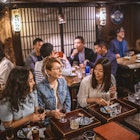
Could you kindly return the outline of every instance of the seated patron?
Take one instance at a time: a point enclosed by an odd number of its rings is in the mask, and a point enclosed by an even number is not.
[[[71,51],[70,57],[69,59],[72,66],[74,63],[75,62],[77,62],[78,66],[80,64],[86,65],[86,64],[90,66],[91,68],[93,65],[93,64],[96,60],[97,55],[95,54],[94,54],[93,50],[88,48],[84,47],[84,42],[85,44],[84,38],[81,36],[77,36],[76,38],[75,36],[74,47]],[[92,65],[91,63],[92,61]]]
[[[14,64],[7,58],[5,56],[4,50],[2,46],[2,44],[0,44],[0,86],[5,85],[9,74],[12,68],[14,68]]]
[[[96,53],[101,55],[101,56],[106,58],[110,61],[111,65],[111,72],[116,78],[116,74],[118,66],[116,59],[115,54],[113,53],[109,50],[108,50],[106,42],[103,40],[99,40],[95,42],[94,45],[95,51]]]
[[[77,97],[79,105],[82,107],[85,107],[91,104],[96,103],[100,105],[107,105],[106,97],[107,97],[108,92],[110,93],[110,97],[113,98],[117,97],[116,96],[116,83],[115,79],[113,75],[111,75],[111,64],[108,59],[104,58],[99,58],[101,59],[98,59],[94,67],[93,66],[93,71],[92,75],[86,76],[81,82]]]
[[[60,112],[60,108],[61,109],[65,106],[67,112],[69,112],[71,109],[71,100],[69,90],[67,86],[67,84],[64,78],[62,78],[62,65],[59,59],[58,58],[50,57],[52,58],[47,57],[49,58],[45,58],[43,62],[43,74],[45,77],[45,79],[39,83],[37,87],[38,93],[38,98],[39,106],[45,106],[46,112],[52,116],[58,119],[61,119],[62,116],[64,116],[64,114]],[[47,124],[49,123],[47,119],[45,122],[45,124]]]
[[[25,66],[30,69],[32,70],[33,74],[34,74],[35,63],[38,61],[41,61],[42,60],[42,56],[40,54],[40,49],[43,44],[43,40],[39,38],[36,38],[33,42],[33,49],[34,49],[27,57],[25,61]]]
[[[112,40],[111,39],[109,50],[113,53],[115,54],[116,58],[117,59],[121,57],[123,57],[127,55],[128,51],[128,44],[126,40],[124,39],[125,35],[125,31],[123,27],[121,27],[117,29],[116,32],[116,38]]]
[[[66,71],[68,71],[68,68],[71,68],[71,66],[64,53],[62,58],[61,59],[57,53],[56,54],[53,48],[53,45],[49,43],[44,43],[41,48],[40,51],[40,53],[44,60],[45,57],[54,57],[59,58],[65,67],[63,67],[62,74],[64,73],[64,69]],[[43,60],[39,61],[38,60],[35,64],[35,80],[36,84],[40,83],[44,78],[43,74],[42,73],[43,67],[42,69],[43,64]]]
[[[27,69],[23,67],[18,67],[20,66],[13,68],[10,73],[7,81],[5,89],[2,92],[0,99],[0,119],[1,121],[0,130],[4,130],[6,126],[7,127],[11,126],[14,128],[21,126],[29,122],[36,122],[44,119],[45,115],[41,114],[38,114],[37,111],[38,107],[37,92],[33,90],[34,84],[35,84],[32,72]]]

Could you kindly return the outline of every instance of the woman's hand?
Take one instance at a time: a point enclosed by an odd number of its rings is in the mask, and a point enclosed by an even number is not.
[[[45,113],[40,114],[38,113],[34,113],[30,115],[30,121],[32,122],[36,122],[42,120],[44,120],[45,116]]]
[[[108,105],[107,101],[106,101],[102,98],[97,98],[96,101],[96,103],[100,105],[107,106]]]
[[[56,119],[60,119],[64,116],[66,116],[62,113],[57,109],[58,110],[52,110],[52,116],[56,118]]]

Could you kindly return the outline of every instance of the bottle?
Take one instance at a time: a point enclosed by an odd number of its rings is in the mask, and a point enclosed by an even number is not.
[[[91,67],[87,66],[85,68],[85,76],[90,75],[90,68]]]
[[[5,130],[6,140],[14,140],[14,132],[12,126],[11,125],[5,128]]]
[[[34,129],[33,128],[32,133],[33,140],[40,140],[39,135],[39,130],[38,129]]]

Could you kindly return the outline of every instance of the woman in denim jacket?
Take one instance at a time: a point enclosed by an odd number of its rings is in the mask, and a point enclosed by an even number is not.
[[[60,112],[60,109],[64,107],[65,106],[67,112],[69,112],[71,108],[71,100],[69,92],[67,85],[67,84],[64,78],[62,78],[62,65],[58,58],[45,58],[43,61],[43,68],[42,66],[43,73],[45,77],[46,78],[42,81],[40,83],[37,88],[38,92],[38,101],[40,106],[45,108],[47,117],[48,116],[52,116],[58,119],[61,119],[62,116],[64,116],[64,114]]]

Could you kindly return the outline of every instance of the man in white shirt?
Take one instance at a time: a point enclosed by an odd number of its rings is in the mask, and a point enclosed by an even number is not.
[[[63,58],[60,58],[59,55],[57,52],[56,54],[53,48],[53,45],[49,43],[44,43],[40,49],[40,53],[44,60],[45,57],[58,57],[62,60],[61,61],[64,65],[64,67],[62,71],[63,76],[64,75],[67,74],[71,74],[69,70],[71,70],[71,66],[65,55],[66,54],[63,54]],[[44,78],[43,73],[42,75],[42,70],[43,60],[39,61],[38,60],[35,64],[35,80],[36,84],[37,84],[43,80]]]
[[[11,70],[14,66],[14,65],[10,60],[5,57],[4,51],[2,47],[2,45],[0,45],[0,86],[1,86],[5,85],[8,77]]]

